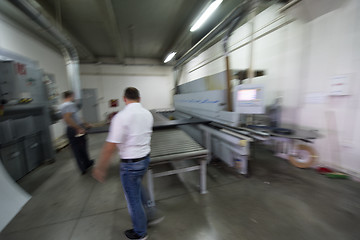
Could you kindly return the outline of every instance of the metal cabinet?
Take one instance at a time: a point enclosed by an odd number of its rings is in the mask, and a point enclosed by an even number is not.
[[[26,159],[27,167],[28,171],[31,171],[37,167],[42,163],[43,159],[43,154],[41,142],[40,135],[39,133],[28,136],[26,136],[24,142],[24,146],[26,155]]]
[[[50,124],[48,98],[45,85],[43,82],[43,72],[35,66],[29,65],[26,63],[10,61],[0,61],[0,93],[1,99],[17,101],[23,98],[32,98],[33,102],[26,104],[5,104],[3,114],[0,120],[0,155],[4,166],[12,177],[17,180],[24,176],[43,162],[47,160],[54,159],[54,152],[49,128]]]
[[[13,140],[13,137],[11,120],[8,120],[0,122],[0,144],[4,144]]]
[[[44,117],[42,116],[44,115],[36,115],[31,117],[33,117],[33,124],[35,132],[43,131],[44,130],[44,126],[47,126],[47,124]]]
[[[0,150],[0,154],[2,162],[5,168],[8,172],[11,177],[15,180],[17,180],[24,176],[28,171],[27,170],[27,166],[24,151],[23,145],[23,141],[19,141],[19,142],[3,145],[1,146]]]
[[[43,124],[40,120],[30,116],[17,119],[12,119],[0,122],[0,155],[5,168],[13,178],[14,180],[18,180],[37,167],[44,161],[44,153],[40,128],[40,125]],[[40,124],[35,124],[34,119],[38,120]]]
[[[14,138],[17,139],[34,133],[35,131],[34,123],[32,115],[27,117],[18,119],[11,120],[13,121],[12,125]]]

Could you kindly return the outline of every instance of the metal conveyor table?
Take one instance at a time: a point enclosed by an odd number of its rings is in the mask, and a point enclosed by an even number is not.
[[[153,178],[167,176],[191,171],[200,170],[200,194],[206,194],[206,170],[208,151],[200,145],[183,131],[177,128],[172,128],[170,129],[157,130],[153,132],[151,143],[151,160],[149,169],[147,175],[147,179],[150,198],[154,204],[155,203],[154,188]],[[154,173],[153,168],[156,165],[172,163],[175,161],[183,161],[185,160],[199,160],[199,165],[177,169]]]

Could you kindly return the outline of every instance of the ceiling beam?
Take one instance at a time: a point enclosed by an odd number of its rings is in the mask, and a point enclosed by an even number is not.
[[[119,62],[120,63],[124,63],[124,59],[125,59],[123,46],[121,36],[118,25],[113,5],[111,0],[105,0],[101,1],[97,1],[101,10],[102,19],[104,19],[104,26],[108,33],[113,45],[115,49],[116,57]]]

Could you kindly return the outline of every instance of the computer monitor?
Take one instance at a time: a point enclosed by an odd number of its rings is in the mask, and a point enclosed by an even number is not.
[[[251,101],[256,100],[257,94],[257,89],[240,89],[242,90],[238,90],[237,95],[237,100],[240,101]]]
[[[247,114],[262,114],[265,112],[264,101],[264,88],[262,85],[254,84],[244,84],[236,86],[233,92],[234,96],[234,111],[238,113]]]

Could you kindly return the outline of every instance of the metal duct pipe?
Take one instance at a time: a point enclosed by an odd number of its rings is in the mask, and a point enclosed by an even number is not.
[[[68,59],[66,62],[66,67],[68,79],[72,89],[74,93],[75,99],[78,104],[79,107],[81,107],[81,88],[80,79],[79,66],[79,62],[78,60]]]
[[[281,8],[279,10],[280,14],[281,13],[285,11],[295,5],[301,1],[303,0],[294,0],[290,2],[285,5]]]
[[[232,33],[235,29],[236,27],[239,23],[242,18],[242,17],[239,16],[235,18],[231,23],[230,27],[228,29],[226,34],[223,39],[223,46],[225,54],[228,55],[229,52],[228,47],[228,41]]]
[[[69,81],[73,91],[75,95],[75,99],[80,102],[81,96],[81,90],[79,68],[79,58],[76,49],[70,40],[37,9],[27,0],[8,0],[15,6],[40,26],[57,40],[62,51],[66,62],[66,67]]]
[[[199,51],[208,43],[215,37],[223,31],[232,23],[235,18],[240,17],[240,19],[244,19],[243,18],[248,12],[250,8],[250,0],[246,0],[235,9],[222,21],[205,36],[195,45],[184,54],[176,63],[174,67],[175,68],[179,67],[181,65]]]

